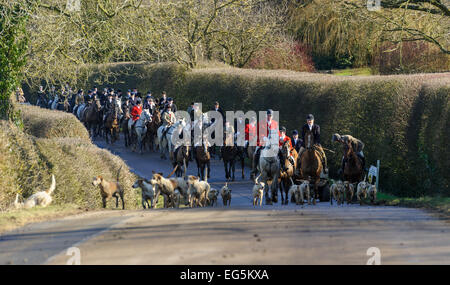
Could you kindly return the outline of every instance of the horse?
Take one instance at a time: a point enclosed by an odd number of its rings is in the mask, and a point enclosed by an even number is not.
[[[118,139],[119,133],[119,111],[118,106],[117,106],[114,111],[109,114],[106,119],[105,124],[105,139],[107,144],[108,142],[108,134],[110,134],[111,138],[111,144],[115,144],[113,143]]]
[[[194,146],[196,164],[197,164],[198,175],[197,175],[201,180],[205,180],[205,167],[207,168],[207,172],[206,177],[209,178],[210,176],[210,162],[211,156],[208,149],[208,142],[206,138],[204,138],[201,146]]]
[[[173,157],[174,158],[172,162],[174,169],[177,165],[178,166],[175,173],[177,177],[181,177],[182,176],[186,177],[189,160],[190,147],[186,145],[181,145],[175,149]]]
[[[121,127],[124,134],[125,147],[128,147],[130,144],[131,140],[130,129],[128,128],[128,124],[131,117],[129,108],[127,108],[122,117],[120,121],[120,127]]]
[[[244,171],[244,161],[243,148],[236,145],[232,143],[232,138],[231,140],[233,134],[227,134],[225,140],[225,145],[221,147],[221,155],[224,163],[225,175],[225,179],[235,181],[235,167],[236,159],[239,159],[241,161],[242,173],[242,178],[245,178]]]
[[[137,145],[139,148],[140,154],[144,153],[143,152],[143,139],[147,130],[146,124],[151,120],[151,116],[148,110],[144,109],[141,114],[139,118],[134,125],[134,132],[132,131],[132,134],[136,136],[136,138],[133,151],[135,151]],[[134,120],[129,120],[128,125],[128,130],[132,130],[133,130],[131,125],[133,121]]]
[[[144,142],[149,145],[149,149],[156,151],[156,147],[158,146],[158,140],[157,133],[158,129],[161,125],[161,114],[158,109],[159,108],[155,108],[155,109],[152,116],[152,120],[147,125],[147,131],[146,135],[144,139]]]
[[[187,127],[191,128],[190,127],[190,125],[185,122],[184,118],[180,119],[176,123],[169,127],[165,133],[163,137],[163,133],[165,126],[160,126],[157,131],[158,142],[162,160],[163,159],[166,159],[166,152],[170,153],[169,154],[169,157],[172,158],[175,147],[173,143],[172,136],[175,132],[176,130],[179,135],[183,129]]]
[[[95,137],[99,134],[96,130],[96,128],[100,125],[101,121],[100,113],[101,107],[99,100],[95,100],[95,102],[91,104],[86,107],[83,113],[83,117],[82,121],[83,121],[88,131],[91,136]],[[93,129],[92,133],[91,135],[91,133],[92,128]]]
[[[363,170],[362,163],[358,156],[357,156],[355,151],[353,149],[351,142],[346,142],[344,146],[344,160],[345,162],[343,175],[344,181],[348,181],[351,183],[356,183],[361,181],[363,177]]]
[[[266,204],[270,206],[273,202],[277,203],[278,180],[280,173],[280,162],[278,156],[278,144],[274,144],[269,141],[263,149],[261,149],[261,153],[257,167],[259,172],[261,176],[261,180],[265,185],[264,189],[266,198]],[[271,180],[270,193],[268,187],[268,181]],[[270,134],[269,139],[270,141]]]
[[[256,153],[256,146],[252,146],[248,145],[246,150],[246,154],[249,159],[251,162],[251,166],[250,179],[254,181],[257,173],[257,168],[256,164],[254,160],[254,157]]]
[[[320,179],[320,174],[323,169],[321,158],[319,152],[315,148],[313,140],[313,135],[311,131],[307,130],[305,136],[305,140],[304,145],[305,143],[306,148],[302,155],[300,159],[301,162],[300,175],[302,179],[308,180],[314,184],[314,195],[312,195],[313,199],[313,205],[315,205],[318,197],[318,186]]]
[[[287,205],[289,200],[288,195],[289,190],[292,185],[292,183],[296,169],[297,165],[297,153],[294,148],[291,152],[289,141],[285,141],[281,147],[280,152],[280,167],[281,165],[280,174],[280,189],[282,200],[282,205],[285,204]],[[294,164],[292,164],[288,157],[292,156],[294,160]],[[283,190],[285,194],[285,197],[283,197]]]

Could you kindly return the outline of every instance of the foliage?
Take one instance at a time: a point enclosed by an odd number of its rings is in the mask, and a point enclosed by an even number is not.
[[[11,119],[18,123],[18,114],[14,112],[13,106],[10,100],[11,95],[19,85],[22,79],[22,69],[25,64],[25,56],[28,46],[28,41],[25,28],[29,13],[27,9],[27,4],[21,1],[10,2],[6,0],[2,0],[0,3],[0,86],[0,119]]]

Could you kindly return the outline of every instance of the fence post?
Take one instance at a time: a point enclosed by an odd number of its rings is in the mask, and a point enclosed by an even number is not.
[[[379,181],[380,175],[379,177],[380,169],[380,160],[377,160],[377,169],[376,184],[376,188],[378,192],[380,192],[379,185]]]

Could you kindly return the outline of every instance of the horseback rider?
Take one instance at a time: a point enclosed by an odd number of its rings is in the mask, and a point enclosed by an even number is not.
[[[364,168],[365,170],[365,158],[363,153],[364,143],[360,140],[350,135],[342,135],[342,136],[336,133],[337,134],[333,134],[332,139],[333,143],[335,141],[340,142],[345,144],[350,143],[357,156],[360,158],[363,170]],[[342,160],[341,169],[342,173],[344,171],[345,163],[346,163],[345,156],[343,156]]]
[[[174,102],[173,98],[169,97],[168,99],[167,97],[167,103],[165,107],[166,110],[169,105],[171,107],[171,111],[174,113],[176,113],[178,109],[177,110],[177,106],[174,103]]]
[[[245,145],[247,149],[249,145],[249,142],[253,141],[256,137],[257,136],[256,117],[251,117],[250,121],[245,127]]]
[[[299,137],[298,131],[297,130],[293,130],[295,131],[292,131],[292,135],[291,142],[293,147],[297,152],[298,153],[300,149],[302,142],[302,141]]]
[[[280,130],[279,143],[280,150],[281,148],[285,142],[288,142],[289,144],[289,148],[290,152],[292,152],[293,148],[292,143],[290,137],[286,135],[286,128],[283,126]],[[292,165],[296,164],[295,163],[294,158],[291,154],[288,158]]]
[[[225,124],[224,133],[224,137],[225,145],[228,146],[232,146],[231,142],[228,142],[227,140],[230,135],[232,139],[234,136],[235,130],[233,126],[231,125],[229,121],[226,121]],[[235,141],[234,143],[236,143]]]
[[[307,122],[302,128],[302,140],[298,158],[301,158],[301,156],[306,149],[305,142],[305,136],[307,131],[308,131],[312,132],[313,136],[313,141],[315,148],[318,152],[321,158],[323,166],[323,170],[326,175],[328,173],[327,160],[323,149],[320,143],[320,126],[316,124],[314,124],[314,117],[311,113],[307,117]]]
[[[167,103],[167,96],[165,91],[163,91],[162,94],[162,96],[159,101],[159,105],[160,111],[164,111],[165,107]]]
[[[277,121],[273,120],[273,111],[272,109],[268,109],[266,113],[266,120],[259,123],[259,126],[257,130],[258,134],[257,141],[257,146],[255,151],[254,160],[253,164],[258,166],[261,149],[265,146],[267,138],[269,134],[269,132],[273,131],[277,131],[279,135],[279,126]]]
[[[113,91],[107,95],[107,100],[105,101],[104,108],[103,123],[107,122],[106,121],[106,119],[110,114],[115,112],[116,104]]]
[[[136,105],[132,107],[131,111],[132,121],[133,121],[131,127],[132,128],[134,128],[134,126],[137,120],[139,119],[142,112],[142,101],[138,98],[136,101],[137,104]]]
[[[162,124],[164,128],[162,133],[163,137],[164,137],[171,126],[175,124],[176,120],[175,115],[172,111],[172,106],[168,104],[165,109],[165,110],[162,115]]]
[[[146,98],[146,100],[143,107],[144,109],[148,109],[150,114],[153,116],[154,113],[156,109],[156,105],[154,101],[154,99],[151,95],[147,95]]]

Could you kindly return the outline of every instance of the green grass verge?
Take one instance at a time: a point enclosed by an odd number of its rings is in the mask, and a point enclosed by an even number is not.
[[[24,226],[30,223],[40,222],[53,219],[60,218],[66,216],[80,213],[84,211],[82,208],[74,204],[68,204],[64,205],[52,205],[45,208],[41,207],[38,207],[30,209],[26,209],[6,211],[0,213],[0,233]]]
[[[383,204],[389,206],[400,206],[416,208],[421,208],[438,212],[445,215],[450,217],[450,197],[431,197],[427,196],[418,198],[400,197],[384,193],[378,193],[377,198],[379,204]]]

